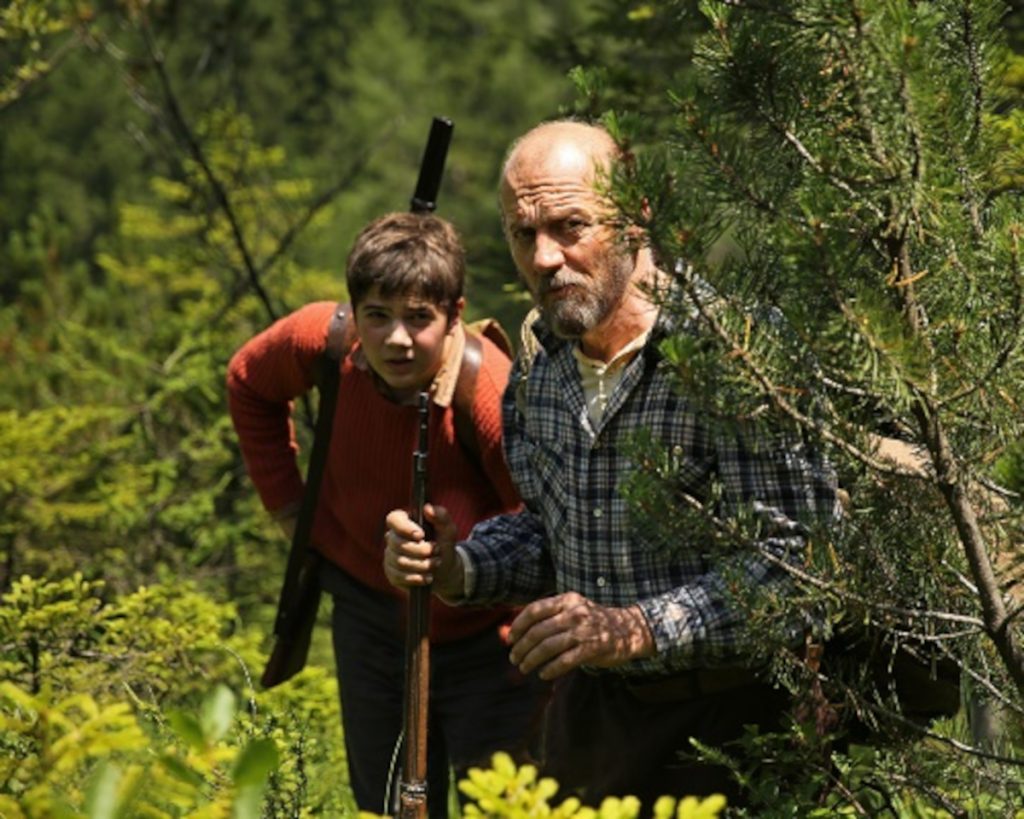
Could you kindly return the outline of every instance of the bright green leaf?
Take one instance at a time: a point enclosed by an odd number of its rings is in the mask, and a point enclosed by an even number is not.
[[[232,779],[239,788],[251,786],[262,786],[271,772],[277,768],[279,761],[276,744],[271,739],[258,739],[249,742],[242,750],[237,759],[232,774]]]
[[[205,699],[202,707],[200,720],[203,735],[208,743],[214,743],[222,739],[230,728],[234,720],[236,711],[237,699],[234,693],[224,685],[218,685]]]

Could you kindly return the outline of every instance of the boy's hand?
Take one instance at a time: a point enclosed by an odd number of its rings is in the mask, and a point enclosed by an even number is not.
[[[384,571],[390,583],[399,588],[407,588],[431,585],[434,593],[446,600],[455,601],[464,596],[464,576],[461,562],[455,552],[456,527],[445,507],[425,504],[424,517],[433,527],[436,537],[435,542],[427,541],[423,529],[413,521],[405,511],[395,510],[386,517]]]

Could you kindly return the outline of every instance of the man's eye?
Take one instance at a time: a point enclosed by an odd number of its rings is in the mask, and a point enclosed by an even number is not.
[[[579,218],[570,218],[563,221],[563,228],[567,233],[578,234],[587,229],[590,225],[589,221]]]
[[[533,227],[517,227],[512,229],[512,236],[514,240],[521,243],[533,242],[536,232]]]

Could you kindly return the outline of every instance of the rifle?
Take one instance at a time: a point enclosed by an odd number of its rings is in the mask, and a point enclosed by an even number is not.
[[[404,736],[403,765],[399,783],[399,816],[403,819],[423,819],[427,814],[427,733],[429,698],[429,639],[430,591],[428,587],[410,589],[405,644],[405,683],[403,707],[403,730]],[[434,211],[453,126],[450,120],[434,118],[428,140],[417,185],[409,207],[415,212]],[[413,459],[413,481],[412,504],[415,522],[426,531],[426,523],[423,510],[426,499],[426,470],[428,441],[430,396],[422,391],[418,396],[419,440]]]
[[[405,649],[405,690],[403,708],[404,743],[403,764],[399,790],[399,816],[403,819],[420,819],[426,815],[427,803],[427,721],[429,701],[429,640],[430,588],[420,587],[410,589]],[[419,435],[417,448],[413,457],[413,505],[414,521],[426,530],[426,522],[423,511],[426,498],[426,473],[429,421],[429,393],[421,392],[418,396]]]
[[[312,526],[318,501],[323,470],[326,460],[337,399],[341,360],[351,345],[354,332],[353,322],[348,321],[344,307],[340,304],[332,319],[318,385],[320,400],[305,488],[292,539],[274,625],[274,645],[261,677],[261,684],[268,689],[291,678],[305,666],[319,606],[320,593],[319,580],[320,555],[311,545]],[[414,212],[431,212],[435,207],[453,125],[449,119],[434,117],[410,208]]]

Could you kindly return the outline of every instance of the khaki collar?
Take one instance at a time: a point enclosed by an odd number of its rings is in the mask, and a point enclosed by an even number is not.
[[[449,407],[453,401],[466,343],[465,329],[464,324],[460,320],[446,337],[442,365],[432,383],[430,393],[435,404],[442,407]]]

